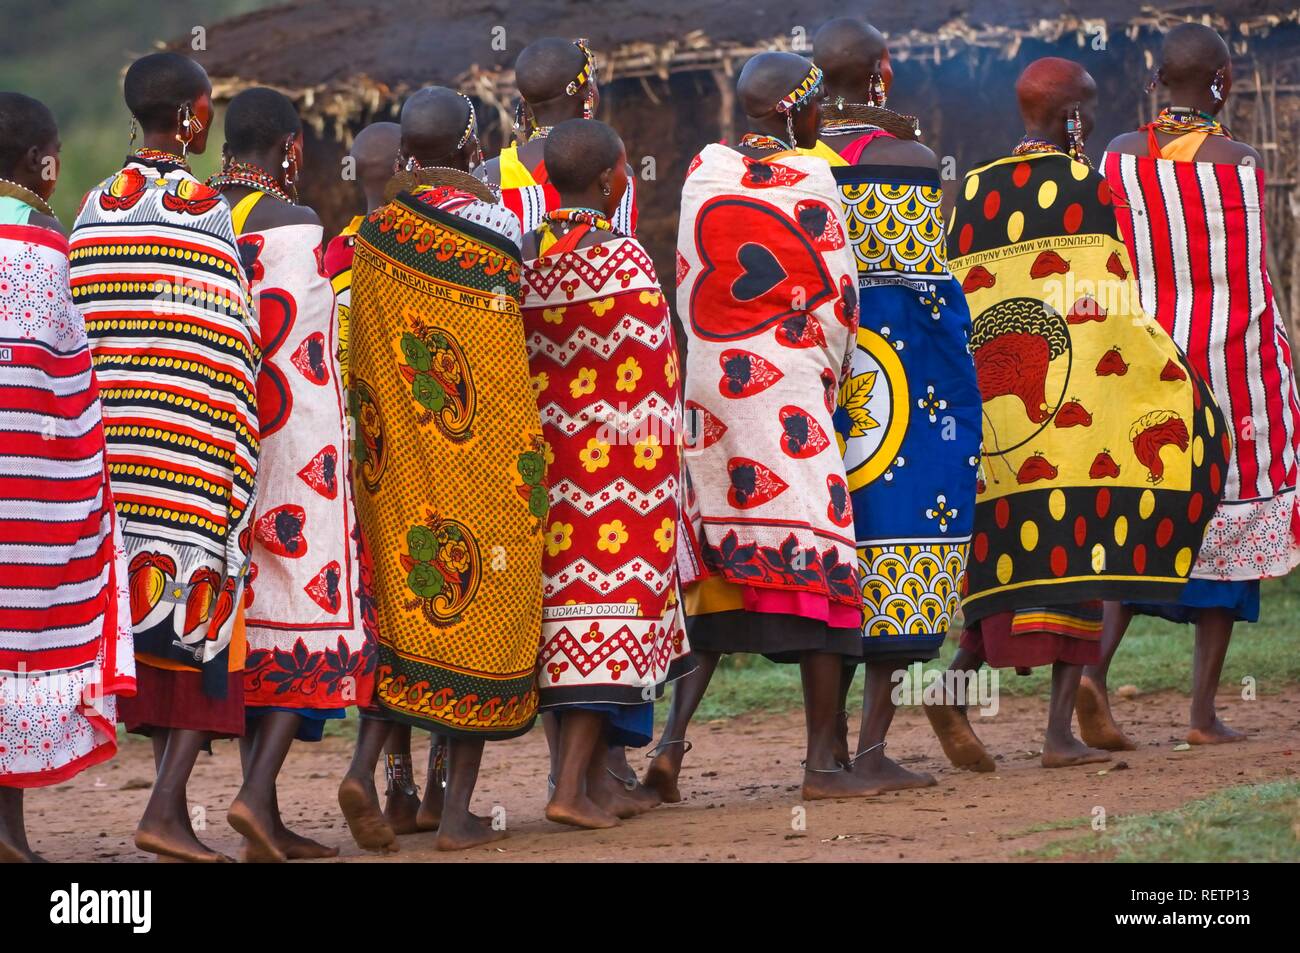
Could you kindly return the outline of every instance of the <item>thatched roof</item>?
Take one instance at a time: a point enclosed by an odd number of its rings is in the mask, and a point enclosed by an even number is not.
[[[1265,0],[1223,0],[1213,3],[1112,0],[958,0],[926,4],[853,0],[706,2],[689,0],[394,0],[368,5],[349,0],[294,0],[284,5],[223,21],[208,30],[206,51],[196,54],[213,78],[217,94],[225,97],[251,84],[271,85],[291,95],[318,132],[344,136],[359,114],[376,112],[413,89],[432,82],[455,86],[504,110],[513,89],[512,62],[526,43],[544,35],[589,36],[601,62],[602,80],[660,76],[691,70],[719,70],[730,74],[735,66],[758,50],[796,47],[833,16],[863,15],[889,36],[892,55],[900,59],[927,57],[939,62],[975,47],[1012,58],[1025,40],[1092,42],[1099,32],[1136,34],[1195,17],[1239,38],[1257,36],[1281,25],[1300,23],[1300,4]]]

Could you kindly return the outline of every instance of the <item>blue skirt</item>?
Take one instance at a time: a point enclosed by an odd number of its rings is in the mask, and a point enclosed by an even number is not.
[[[1223,581],[1190,578],[1177,603],[1125,603],[1134,613],[1155,616],[1177,623],[1195,623],[1202,609],[1224,609],[1234,612],[1235,621],[1258,622],[1260,610],[1260,580]]]
[[[257,720],[264,714],[272,712],[286,712],[300,716],[301,720],[294,740],[306,742],[318,742],[322,740],[326,721],[344,719],[346,715],[346,709],[311,709],[276,706],[250,706],[245,709],[246,734],[253,734]]]
[[[550,709],[562,717],[565,711],[582,710],[599,712],[608,715],[609,741],[611,745],[639,748],[650,744],[654,736],[654,706],[651,701],[639,704],[627,705],[601,703],[564,705]]]

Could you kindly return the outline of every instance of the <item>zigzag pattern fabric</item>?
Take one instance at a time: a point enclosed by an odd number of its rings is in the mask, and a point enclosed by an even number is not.
[[[680,366],[667,305],[648,255],[634,238],[612,238],[599,244],[542,255],[524,266],[525,322],[533,382],[547,443],[551,505],[543,563],[544,601],[539,680],[541,707],[581,703],[637,704],[650,700],[689,663],[676,571],[681,453]]]

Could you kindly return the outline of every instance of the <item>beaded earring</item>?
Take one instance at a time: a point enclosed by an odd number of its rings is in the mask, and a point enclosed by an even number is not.
[[[1225,70],[1222,66],[1215,74],[1210,86],[1210,91],[1216,102],[1221,103],[1224,101],[1224,92]]]
[[[873,72],[869,81],[869,105],[884,108],[887,101],[887,95],[883,81],[882,75],[878,72]]]
[[[1069,154],[1072,159],[1082,162],[1086,162],[1084,149],[1085,145],[1079,106],[1076,104],[1066,119],[1066,131],[1069,144]]]
[[[283,180],[286,191],[292,195],[294,203],[298,203],[298,196],[296,182],[298,171],[296,158],[294,154],[294,141],[292,139],[284,141],[284,154],[281,165],[283,170]]]

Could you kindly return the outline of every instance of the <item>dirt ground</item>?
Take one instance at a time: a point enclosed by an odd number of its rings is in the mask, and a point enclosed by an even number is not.
[[[1173,808],[1221,788],[1296,775],[1296,749],[1300,744],[1300,686],[1251,702],[1221,694],[1219,710],[1227,723],[1252,735],[1246,743],[1177,752],[1188,700],[1172,692],[1115,701],[1116,715],[1140,750],[1118,754],[1109,765],[1048,771],[1037,765],[1046,711],[1041,699],[1005,698],[997,718],[973,718],[976,730],[1000,762],[997,772],[978,776],[949,767],[919,707],[901,710],[891,736],[890,753],[938,779],[937,787],[858,800],[800,803],[797,784],[804,728],[799,713],[741,718],[697,725],[682,779],[683,803],[667,805],[606,832],[573,831],[544,820],[547,749],[540,729],[519,740],[489,745],[474,807],[481,814],[504,806],[510,838],[460,855],[435,852],[431,833],[403,837],[400,853],[378,857],[355,848],[335,804],[336,785],[350,755],[350,742],[340,737],[294,748],[284,769],[278,796],[290,827],[342,849],[341,860],[370,862],[505,861],[977,861],[1006,860],[1078,831],[1042,831],[1044,824],[1091,817],[1098,806],[1111,817]],[[68,785],[28,793],[28,824],[34,848],[52,861],[140,862],[152,859],[134,848],[129,837],[147,799],[152,767],[149,744],[131,739],[112,762],[85,772]],[[225,808],[238,786],[238,752],[234,743],[219,743],[213,756],[201,758],[190,791],[191,805],[206,808],[206,843],[234,855],[240,840],[225,822]],[[801,807],[806,807],[805,827],[796,829]],[[416,756],[423,761],[424,742],[417,740]]]

